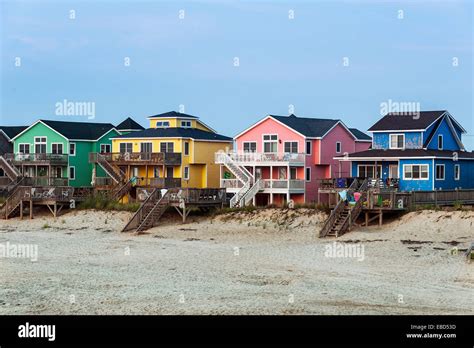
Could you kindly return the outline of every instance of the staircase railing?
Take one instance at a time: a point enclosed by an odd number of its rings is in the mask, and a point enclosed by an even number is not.
[[[248,204],[258,192],[264,188],[264,182],[262,179],[258,179],[243,196],[240,201],[244,203],[243,204],[244,206]]]
[[[368,183],[368,179],[365,179],[360,186],[358,190],[361,194],[358,200],[355,204],[350,213],[350,224],[349,228],[354,224],[359,215],[362,210],[362,208],[367,196]]]
[[[245,184],[248,180],[253,180],[253,175],[243,166],[236,164],[234,160],[227,153],[223,152],[217,152],[215,155],[215,163],[220,164],[224,164],[235,176],[237,178]]]
[[[21,174],[17,168],[13,165],[6,159],[2,156],[0,156],[0,165],[4,170],[8,177],[12,180],[16,180]]]
[[[154,219],[154,215],[159,209],[163,209],[168,206],[170,201],[170,197],[174,194],[178,192],[178,190],[176,189],[170,189],[166,191],[166,192],[155,204],[151,210],[148,213],[137,228],[137,232],[139,232],[145,230],[149,221],[149,219]]]
[[[161,190],[159,189],[154,189],[150,195],[142,204],[122,230],[122,232],[123,232],[137,228],[144,217],[144,212],[149,208],[151,209],[161,197]]]
[[[125,175],[119,168],[114,166],[107,161],[106,157],[99,153],[95,153],[97,163],[101,166],[108,175],[117,183],[118,183],[122,182],[125,176]]]
[[[112,190],[111,197],[113,199],[119,200],[120,199],[127,193],[129,192],[132,186],[132,178],[125,183],[120,185],[120,183],[116,185],[118,186],[117,188]]]
[[[29,189],[28,187],[18,186],[7,199],[4,203],[0,205],[0,217],[6,219],[7,219],[12,212],[17,208],[24,196],[25,190],[25,189]]]

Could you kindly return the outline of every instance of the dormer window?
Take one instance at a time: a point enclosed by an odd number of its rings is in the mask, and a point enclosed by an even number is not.
[[[404,134],[391,134],[390,137],[390,149],[403,149],[404,147]]]
[[[438,150],[443,150],[443,135],[439,134],[441,135],[438,135]]]
[[[170,126],[170,122],[168,121],[159,121],[156,123],[156,127],[159,128],[165,128]]]
[[[181,127],[186,128],[190,128],[191,126],[191,121],[181,121]]]

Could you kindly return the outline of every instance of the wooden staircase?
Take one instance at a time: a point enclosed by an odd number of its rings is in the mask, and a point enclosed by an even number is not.
[[[5,158],[2,156],[0,156],[0,168],[2,168],[7,176],[13,181],[16,181],[20,176],[21,178],[21,174],[17,168]]]
[[[354,179],[354,180],[347,190],[349,194],[356,191],[362,193],[358,200],[353,206],[347,205],[345,201],[340,200],[329,216],[320,232],[319,237],[325,237],[329,236],[336,237],[340,236],[347,232],[352,227],[362,210],[364,200],[366,200],[368,187],[368,179],[361,181],[358,179]]]
[[[175,188],[176,189],[170,189],[165,192],[163,196],[161,194],[161,189],[155,189],[147,199],[143,202],[141,206],[122,230],[124,232],[134,230],[137,232],[142,232],[154,226],[166,210],[170,205],[170,197],[178,192],[179,189]]]
[[[11,193],[4,203],[0,204],[0,218],[7,219],[15,215],[19,211],[21,202],[24,196],[25,187],[17,186]]]
[[[107,157],[102,154],[98,153],[97,152],[95,160],[101,167],[112,179],[116,183],[110,191],[108,195],[111,199],[119,200],[129,193],[133,186],[132,183],[132,179],[126,181],[126,175],[117,165],[110,163],[107,159]]]

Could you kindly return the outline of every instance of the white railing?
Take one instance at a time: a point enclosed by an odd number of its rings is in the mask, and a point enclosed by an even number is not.
[[[304,164],[306,154],[302,153],[267,153],[245,152],[230,152],[226,155],[235,162],[240,163],[258,163],[275,162],[279,162],[287,164]],[[217,155],[216,158],[216,163],[223,163],[217,160]]]
[[[238,165],[232,158],[229,154],[222,151],[215,153],[215,164],[224,164],[238,179],[244,183],[251,181],[253,181],[253,175],[243,166]]]
[[[263,180],[259,179],[258,179],[250,189],[245,193],[241,199],[241,202],[243,202],[243,205],[247,205],[260,190],[263,189],[264,185]]]
[[[244,185],[240,180],[236,179],[222,179],[221,182],[221,188],[242,188]]]
[[[267,179],[262,181],[264,181],[264,188],[267,189],[289,189],[287,188],[294,189],[304,189],[305,185],[303,180],[269,180]]]

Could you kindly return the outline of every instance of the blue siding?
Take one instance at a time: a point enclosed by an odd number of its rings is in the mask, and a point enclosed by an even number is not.
[[[433,188],[432,184],[433,176],[433,163],[432,159],[400,159],[400,166],[399,170],[400,176],[400,191],[423,190],[432,190]],[[428,164],[428,180],[403,180],[403,164]]]
[[[444,118],[439,126],[436,130],[430,142],[426,148],[431,149],[438,150],[438,135],[443,135],[443,149],[446,150],[456,151],[460,149],[450,128],[445,118]]]
[[[379,133],[375,132],[373,135],[373,148],[378,149],[389,149],[390,147],[389,138],[390,140],[390,134],[405,134],[405,148],[413,149],[416,148],[422,148],[423,145],[422,140],[422,132],[405,132],[383,133]]]
[[[404,132],[405,136],[405,148],[410,149],[417,149],[422,148],[423,144],[422,141],[422,132]]]
[[[373,133],[373,148],[376,149],[388,149],[389,147],[389,133]]]
[[[460,188],[467,189],[474,188],[474,180],[471,179],[474,178],[474,160],[464,160],[454,161],[450,159],[435,159],[435,164],[444,164],[445,168],[445,180],[436,180],[435,176],[435,188],[438,189],[453,190],[451,189]],[[454,180],[454,167],[456,164],[460,164],[460,180]]]
[[[382,161],[384,162],[377,162],[377,165],[381,165],[382,167],[382,179],[386,180],[389,176],[389,165],[393,164],[397,164],[397,161],[390,162],[386,161]],[[351,167],[352,173],[351,173],[353,177],[356,177],[358,173],[357,166],[366,164],[369,165],[373,165],[376,163],[373,161],[353,161]]]

